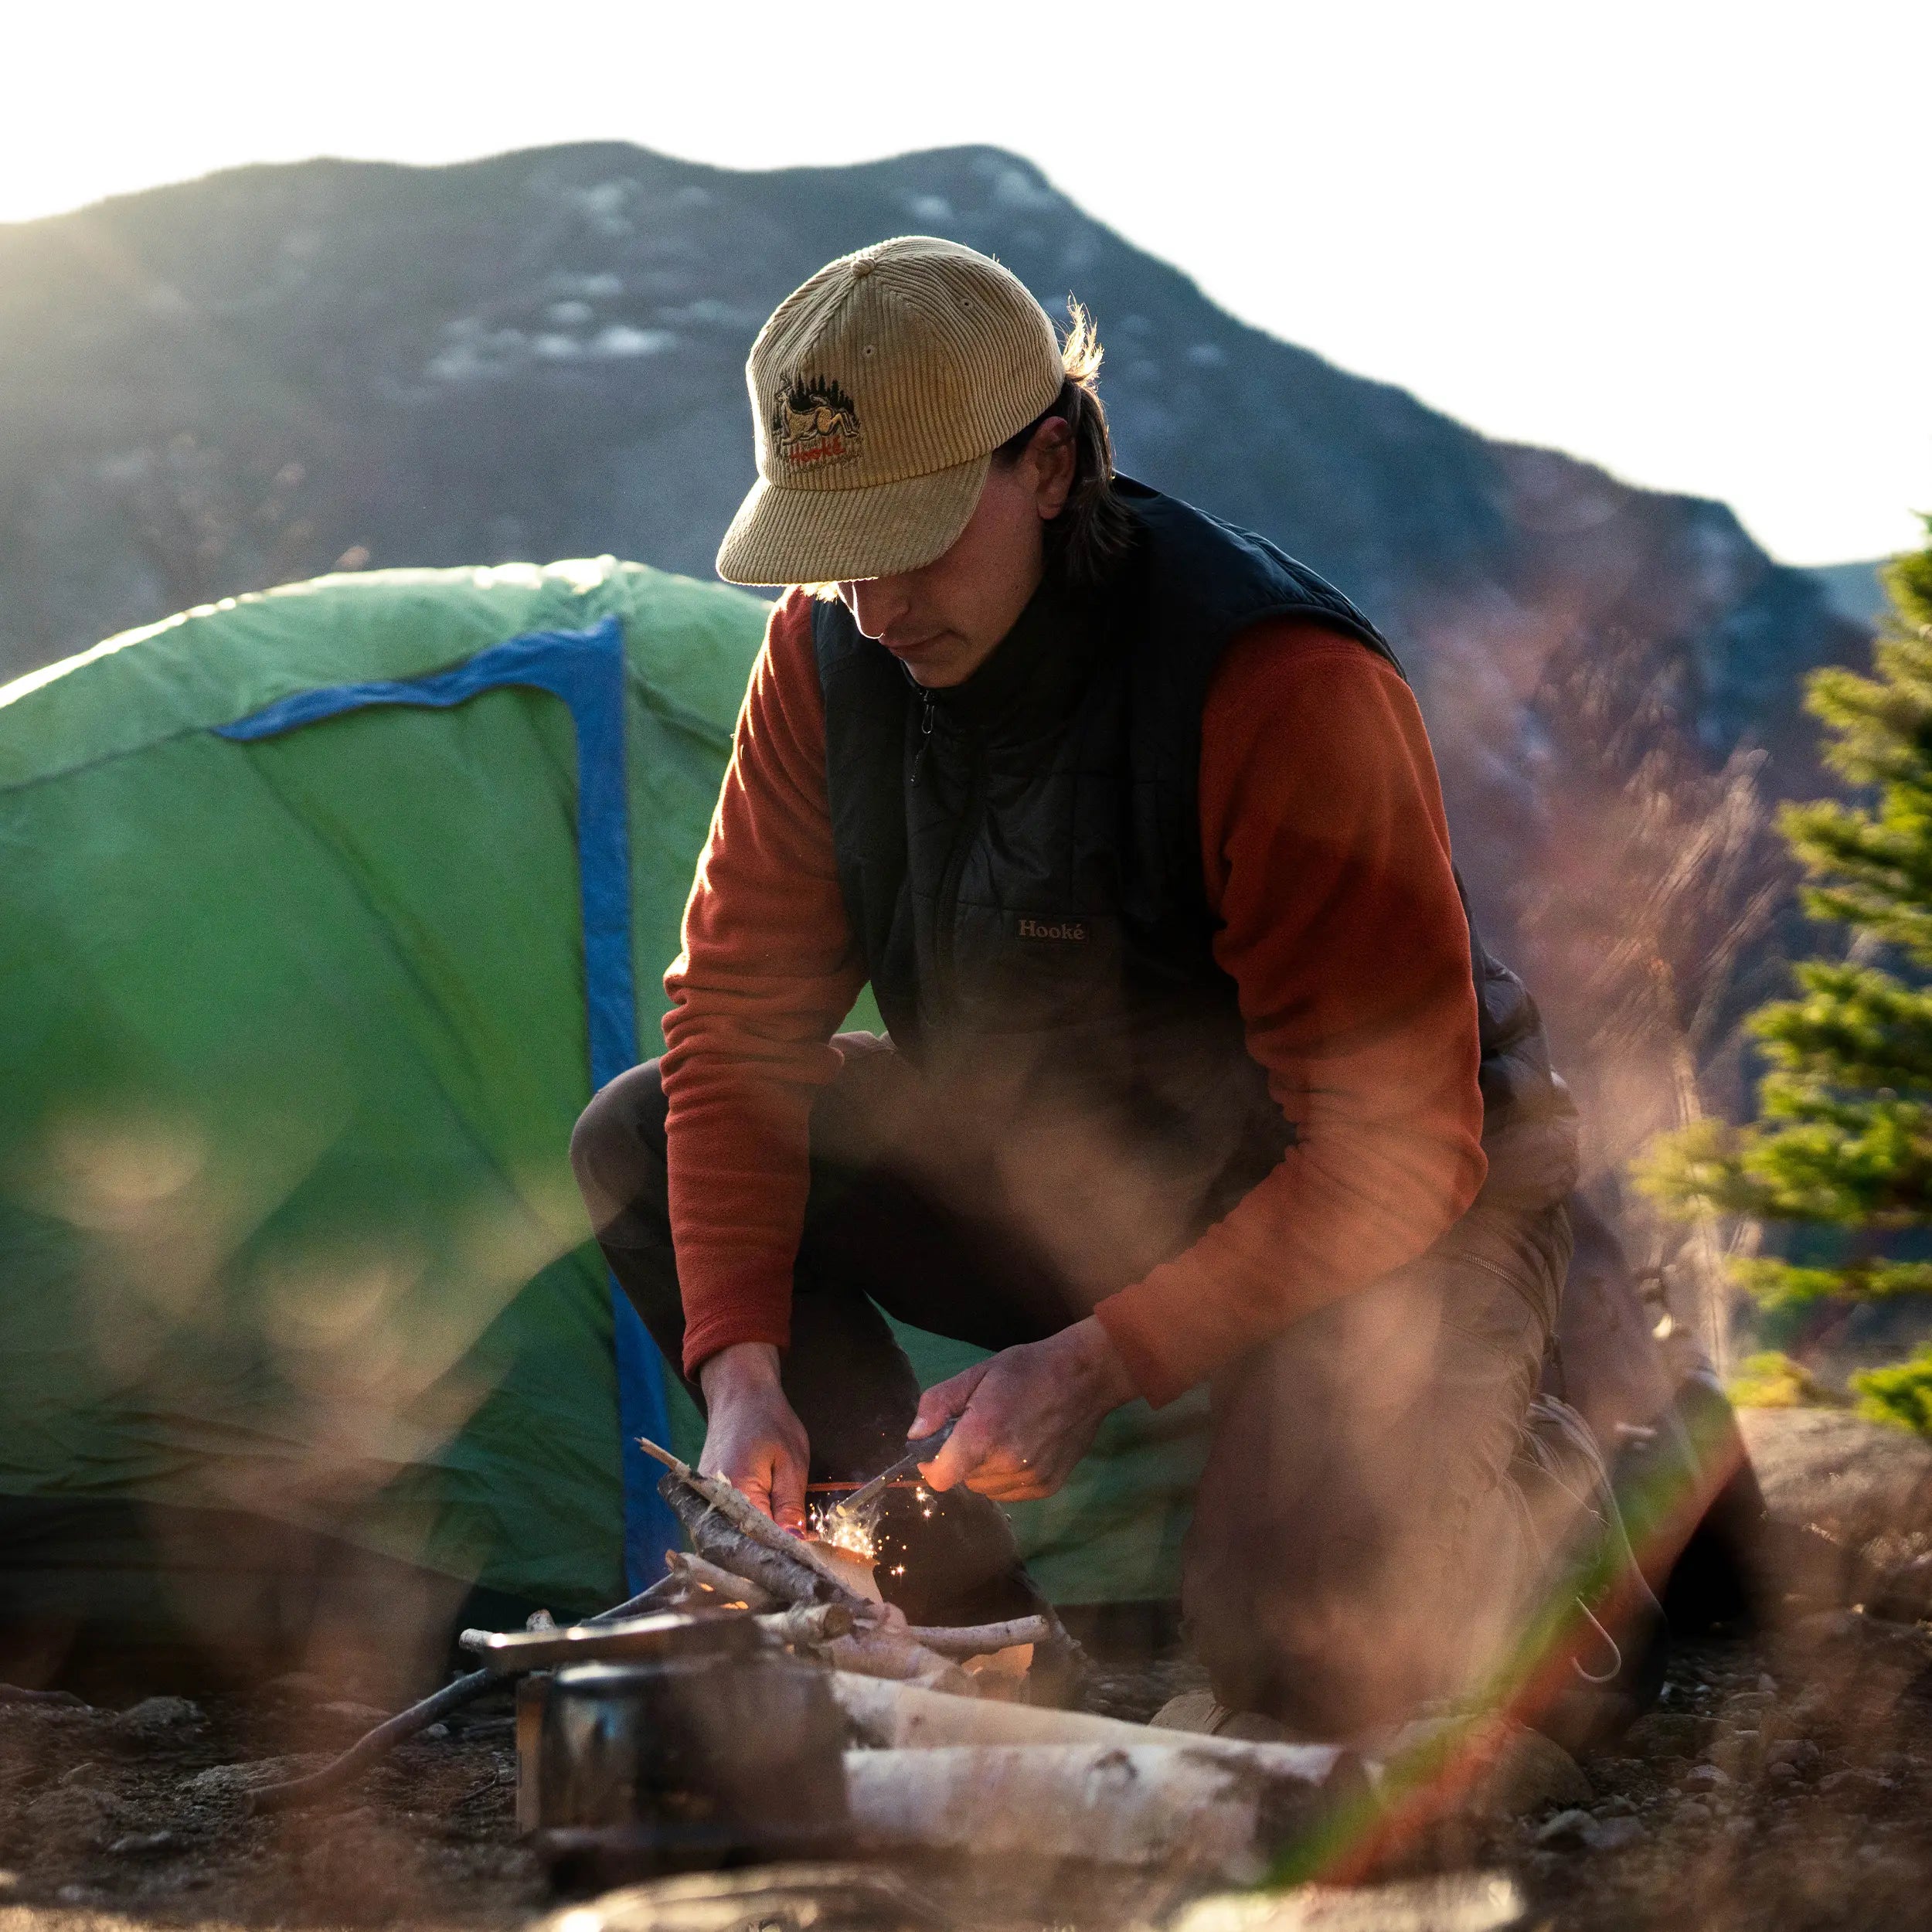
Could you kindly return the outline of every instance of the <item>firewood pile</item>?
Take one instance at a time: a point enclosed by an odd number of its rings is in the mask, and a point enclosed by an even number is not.
[[[384,1724],[318,1773],[253,1792],[258,1809],[300,1807],[349,1781],[393,1745],[506,1679],[523,1679],[539,1696],[519,1702],[519,1821],[566,1852],[623,1843],[649,1868],[652,1815],[674,1818],[677,1861],[699,1864],[708,1842],[736,1857],[772,1801],[790,1821],[773,1835],[775,1849],[989,1857],[1192,1874],[1209,1882],[1257,1879],[1281,1845],[1367,1796],[1359,1762],[1342,1750],[1191,1735],[1026,1702],[1026,1672],[1040,1648],[1072,1642],[1051,1613],[967,1628],[917,1628],[879,1597],[869,1563],[828,1543],[784,1533],[733,1487],[646,1442],[667,1471],[661,1487],[693,1546],[667,1556],[667,1574],[637,1598],[567,1628],[540,1617],[524,1632],[464,1631],[460,1641],[482,1666]],[[710,1689],[711,1716],[653,1704],[585,1726],[583,1699],[624,1695],[611,1670],[652,1665]],[[702,1735],[750,1679],[774,1662],[789,1672],[729,1721],[740,1731],[765,1731],[752,1747]],[[802,1757],[774,1785],[773,1769],[815,1724],[807,1712],[821,1707],[844,1736],[828,1769]],[[842,1794],[808,1821],[792,1815],[794,1787],[807,1781],[842,1785]],[[652,1753],[675,1761],[679,1778],[716,1788],[666,1793],[638,1761]],[[628,1757],[617,1771],[607,1732],[629,1725]],[[567,1689],[569,1713],[545,1718],[542,1702]],[[542,1759],[588,1750],[567,1771]],[[726,1673],[694,1676],[699,1662]],[[714,1838],[689,1821],[709,1817]]]

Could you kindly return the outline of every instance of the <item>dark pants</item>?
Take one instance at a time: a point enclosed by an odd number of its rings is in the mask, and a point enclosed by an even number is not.
[[[1570,1250],[1561,1199],[1492,1199],[1489,1192],[1421,1260],[1298,1321],[1215,1379],[1213,1443],[1184,1553],[1183,1607],[1191,1638],[1224,1703],[1270,1714],[1311,1735],[1348,1735],[1463,1688],[1492,1661],[1534,1583],[1536,1532],[1512,1475]],[[883,1042],[845,1036],[846,1065],[814,1109],[811,1192],[798,1260],[784,1387],[812,1442],[812,1481],[869,1475],[898,1451],[918,1401],[917,1382],[882,1315],[992,1350],[1053,1334],[1172,1251],[1175,1213],[1054,1174],[1046,1148],[1020,1145],[1010,1124],[945,1105]],[[595,1096],[573,1136],[572,1158],[610,1265],[671,1362],[681,1361],[683,1323],[668,1213],[663,1094],[655,1062],[624,1074]],[[999,1614],[1025,1600],[1010,1533],[994,1505],[955,1491],[930,1522],[915,1511],[900,1525],[916,1552],[901,1585],[915,1617]],[[1111,1280],[1070,1257],[1101,1255]]]

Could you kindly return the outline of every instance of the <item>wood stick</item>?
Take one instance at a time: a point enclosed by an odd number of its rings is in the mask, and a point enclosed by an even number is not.
[[[399,1743],[474,1700],[504,1679],[495,1672],[485,1668],[463,1675],[369,1731],[330,1763],[305,1777],[259,1787],[250,1794],[250,1808],[257,1811],[291,1808],[308,1803],[348,1782]],[[583,1621],[594,1624],[613,1622],[646,1614],[660,1607],[677,1578],[667,1576],[636,1596]]]
[[[833,1582],[794,1553],[794,1548],[780,1548],[743,1533],[700,1493],[668,1477],[660,1489],[700,1554],[710,1562],[758,1583],[780,1603],[791,1604],[836,1600],[854,1607],[862,1600],[842,1583]],[[784,1544],[794,1542],[774,1532]]]
[[[726,1602],[741,1602],[747,1609],[757,1614],[779,1611],[784,1600],[753,1580],[733,1572],[690,1552],[668,1551],[665,1560],[672,1574],[682,1576],[701,1590],[713,1593]]]
[[[468,1673],[373,1729],[332,1762],[308,1776],[256,1787],[249,1795],[251,1808],[258,1811],[288,1808],[307,1803],[345,1783],[397,1744],[474,1699],[502,1679],[488,1669]]]
[[[964,1658],[988,1655],[1018,1645],[1046,1643],[1053,1632],[1048,1618],[1036,1614],[1000,1622],[972,1626],[912,1626],[906,1634],[914,1641],[943,1656]]]
[[[820,1575],[843,1599],[855,1594],[808,1541],[789,1536],[723,1478],[701,1475],[678,1458],[645,1437],[638,1440],[645,1452],[665,1466],[679,1483],[705,1499],[739,1533],[774,1553],[791,1557]]]
[[[797,1606],[772,1614],[760,1614],[756,1620],[761,1631],[784,1644],[816,1649],[850,1636],[855,1628],[855,1615],[847,1606],[838,1604]]]
[[[835,1669],[831,1682],[834,1696],[865,1743],[893,1750],[971,1745],[1081,1744],[1128,1749],[1175,1738],[1184,1739],[1189,1749],[1238,1765],[1247,1765],[1274,1777],[1294,1779],[1318,1787],[1340,1775],[1353,1781],[1359,1770],[1354,1754],[1335,1747],[1260,1743],[1201,1735],[1153,1732],[1149,1727],[1085,1713],[947,1695],[914,1685]]]
[[[886,1632],[866,1630],[825,1644],[825,1655],[836,1672],[859,1673],[866,1677],[919,1685],[965,1702],[977,1698],[977,1687],[971,1675],[949,1660],[906,1639]]]

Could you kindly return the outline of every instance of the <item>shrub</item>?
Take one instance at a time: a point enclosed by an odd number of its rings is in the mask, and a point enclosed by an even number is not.
[[[1932,1436],[1932,1346],[1902,1362],[1858,1373],[1852,1378],[1852,1385],[1860,1397],[1857,1412],[1869,1419],[1910,1430],[1922,1435]]]
[[[1787,1355],[1775,1350],[1753,1354],[1740,1362],[1726,1389],[1733,1405],[1745,1408],[1778,1408],[1835,1405],[1841,1400],[1822,1385],[1808,1369]]]

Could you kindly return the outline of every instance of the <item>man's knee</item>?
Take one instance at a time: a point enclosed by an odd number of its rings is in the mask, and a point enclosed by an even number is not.
[[[580,1115],[571,1134],[570,1162],[595,1228],[599,1233],[664,1188],[665,1100],[657,1060],[631,1069],[599,1090]]]
[[[1233,1709],[1264,1712],[1310,1736],[1345,1737],[1410,1716],[1424,1701],[1468,1690],[1520,1597],[1523,1553],[1519,1509],[1501,1487],[1476,1498],[1444,1496],[1435,1522],[1398,1512],[1344,1523],[1314,1508],[1300,1522],[1274,1521],[1263,1534],[1191,1554],[1184,1600],[1190,1640],[1221,1701]]]

